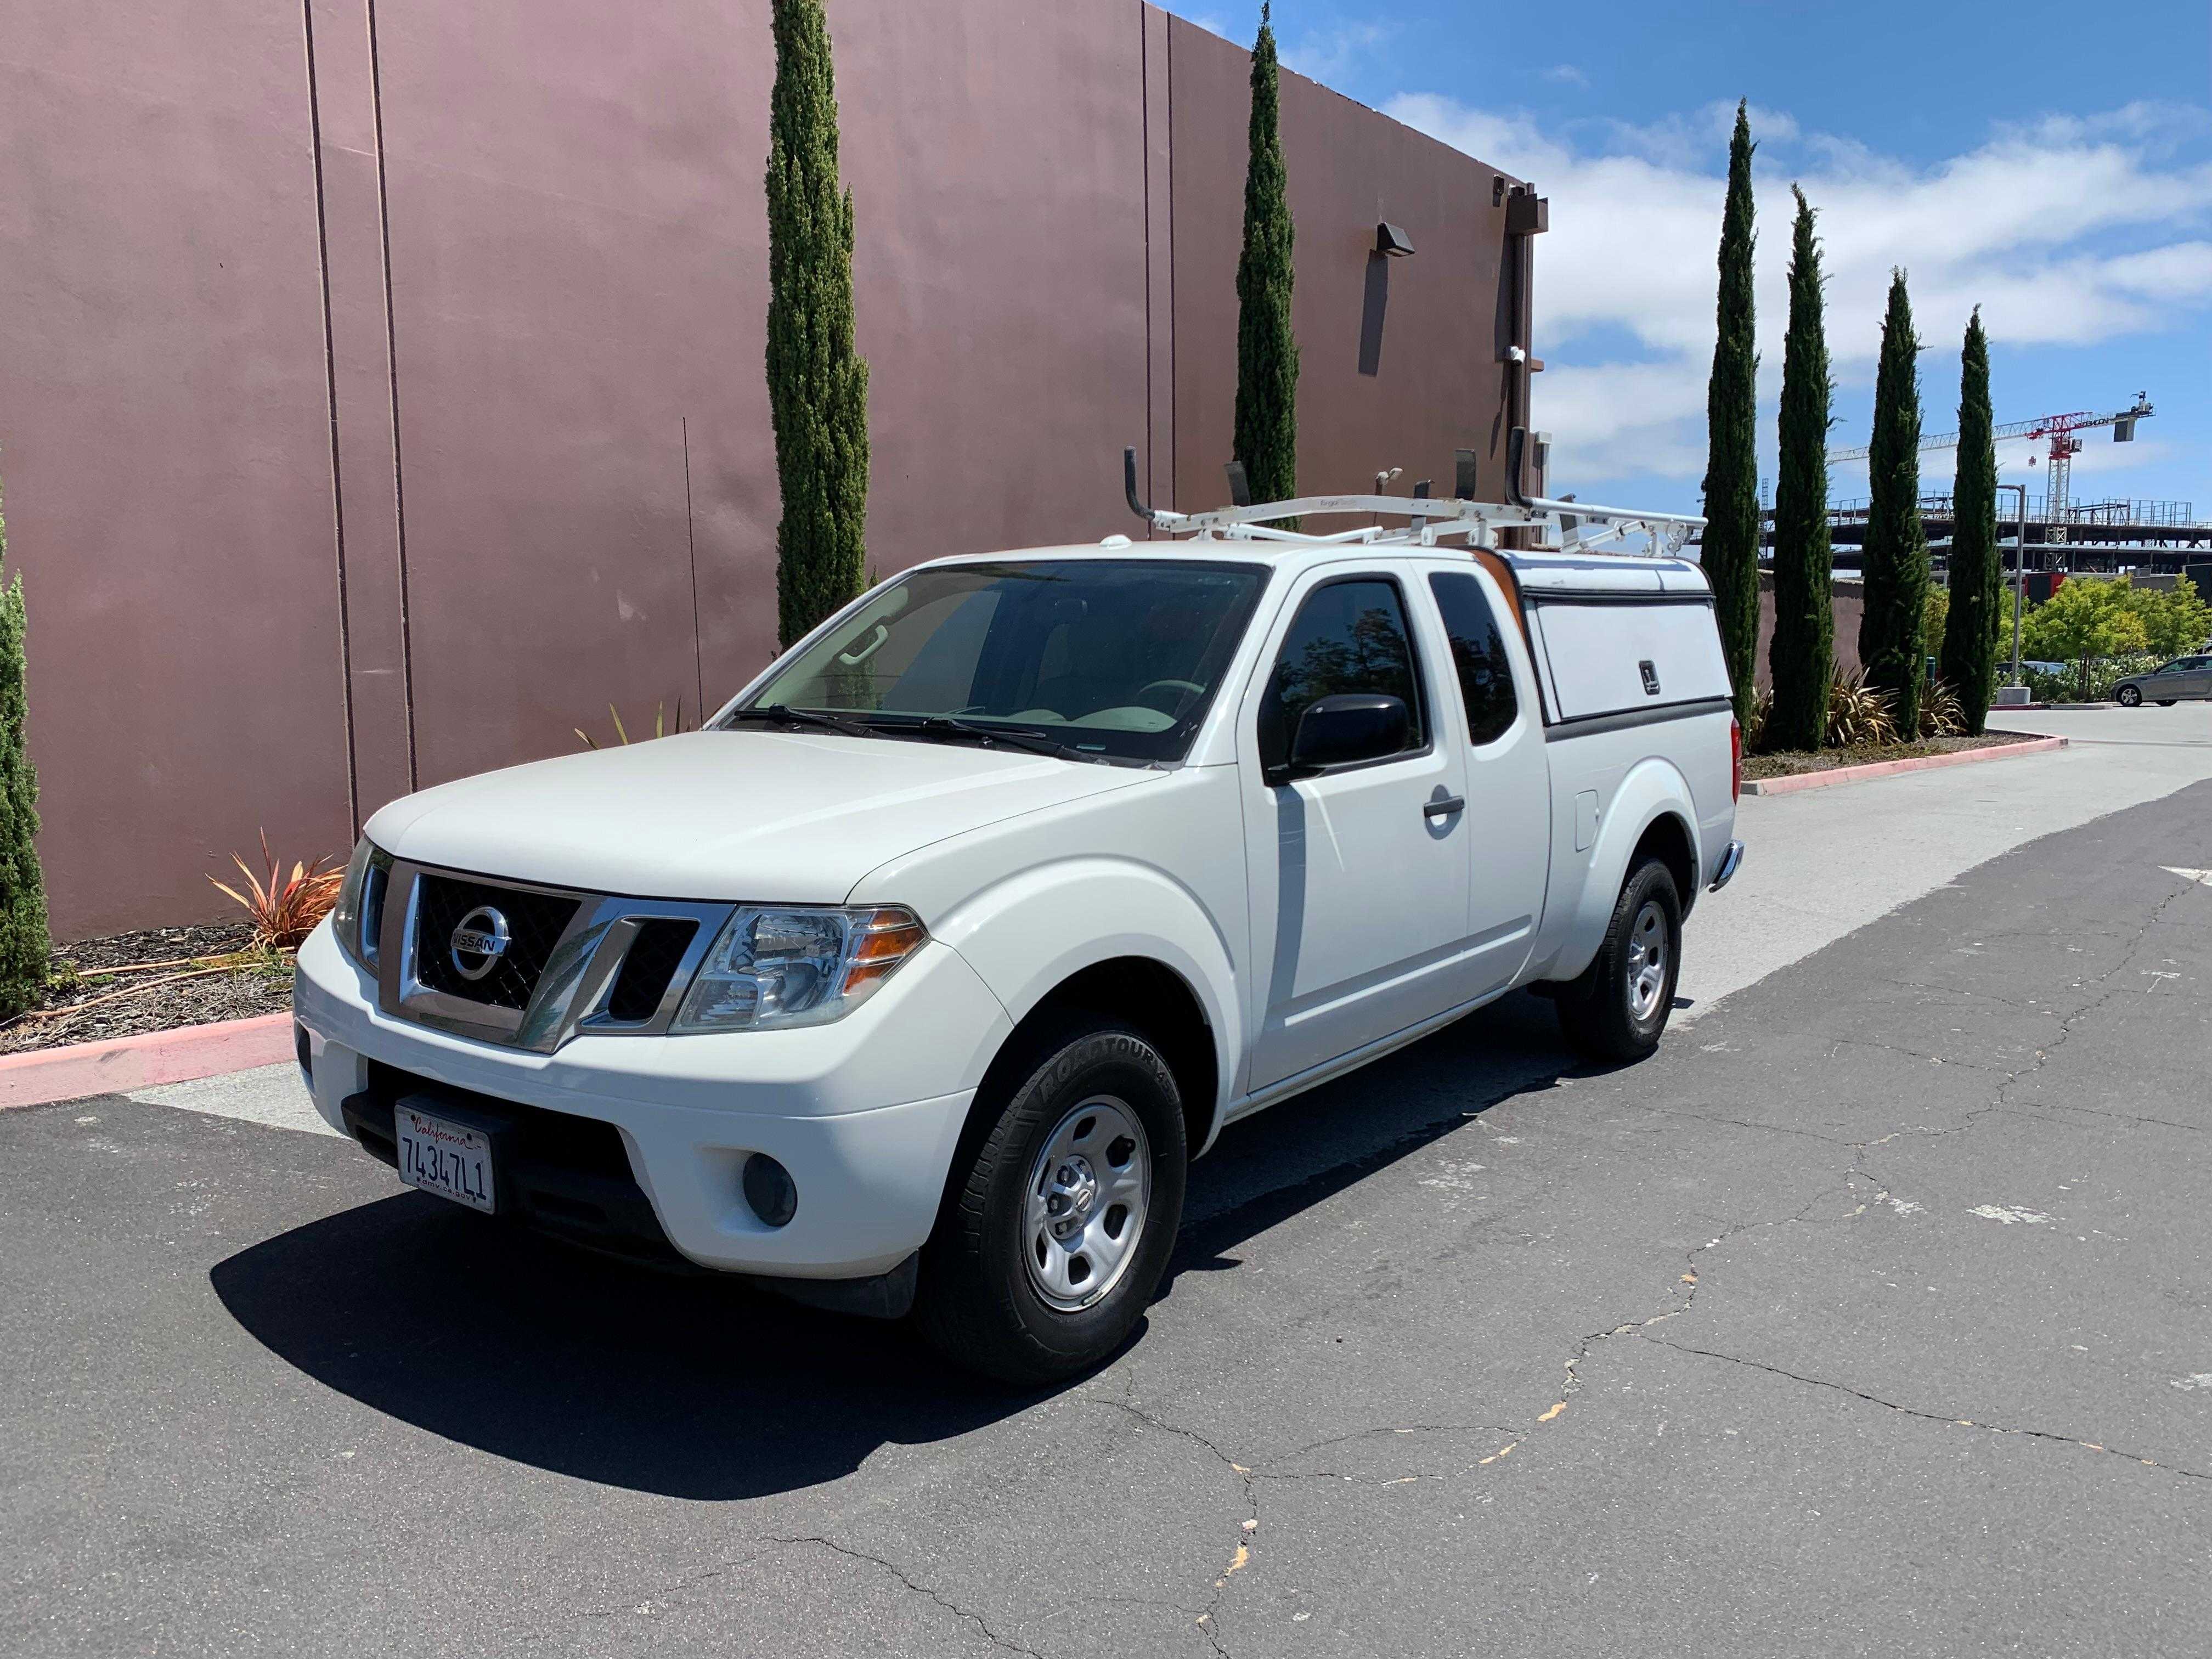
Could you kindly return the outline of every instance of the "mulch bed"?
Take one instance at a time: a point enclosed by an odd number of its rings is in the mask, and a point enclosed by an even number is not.
[[[20,1052],[276,1012],[290,1006],[291,969],[289,955],[254,951],[250,926],[219,924],[137,931],[56,947],[52,957],[54,981],[40,1006],[0,1028],[0,1053]],[[162,965],[108,976],[101,971],[148,963]],[[228,969],[186,979],[172,977],[218,966]]]
[[[2039,734],[1991,730],[1978,737],[1964,736],[1924,738],[1911,743],[1852,745],[1812,751],[1785,751],[1745,756],[1742,774],[1747,780],[1761,780],[1877,763],[1952,753],[1969,750],[2002,746],[2032,739]]]

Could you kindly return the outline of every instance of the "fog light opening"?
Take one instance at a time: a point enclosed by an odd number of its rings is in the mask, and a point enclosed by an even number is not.
[[[313,1070],[312,1041],[308,1029],[295,1021],[295,1054],[303,1079],[312,1091],[313,1083]]]
[[[761,1222],[774,1229],[787,1225],[795,1216],[798,1197],[794,1179],[781,1164],[768,1154],[755,1152],[749,1157],[743,1169],[742,1187],[747,1202]]]

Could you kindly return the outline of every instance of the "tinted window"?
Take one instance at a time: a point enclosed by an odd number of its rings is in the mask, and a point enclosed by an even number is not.
[[[1468,715],[1469,742],[1478,745],[1494,740],[1510,726],[1516,714],[1516,701],[1511,672],[1500,627],[1486,595],[1474,575],[1462,574],[1432,574],[1429,580],[1449,635],[1453,662]]]
[[[1260,710],[1259,737],[1262,762],[1270,767],[1285,763],[1299,716],[1316,701],[1330,695],[1376,692],[1398,697],[1407,706],[1409,723],[1408,751],[1425,747],[1423,713],[1409,633],[1401,594],[1395,583],[1381,579],[1358,579],[1328,584],[1307,596],[1283,645]]]

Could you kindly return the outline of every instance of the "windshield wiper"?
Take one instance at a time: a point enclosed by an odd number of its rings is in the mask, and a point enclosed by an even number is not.
[[[1091,763],[1104,763],[1105,757],[1087,753],[1042,734],[1015,727],[1004,727],[939,714],[897,719],[878,718],[877,730],[910,732],[928,737],[974,738],[986,744],[1003,743],[1058,758]]]
[[[750,706],[733,710],[728,717],[732,721],[749,720],[786,725],[817,727],[854,737],[873,738],[881,735],[878,732],[855,721],[814,710],[796,708],[782,704]]]

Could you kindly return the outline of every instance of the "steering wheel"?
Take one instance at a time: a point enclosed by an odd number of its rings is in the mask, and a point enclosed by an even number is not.
[[[1140,688],[1135,694],[1134,700],[1141,704],[1154,690],[1172,690],[1195,696],[1203,696],[1205,689],[1202,685],[1182,679],[1164,678],[1153,681]],[[1171,714],[1176,711],[1163,710]]]

